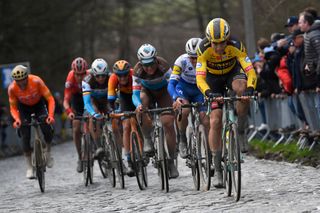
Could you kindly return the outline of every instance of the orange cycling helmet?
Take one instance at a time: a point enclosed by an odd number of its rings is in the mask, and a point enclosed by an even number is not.
[[[226,20],[225,20],[221,18],[215,18],[209,22],[206,28],[206,36],[210,42],[219,43],[226,41],[229,38],[230,34],[230,27]]]
[[[119,60],[118,62],[117,60],[113,66],[113,72],[117,75],[125,75],[129,73],[131,65],[125,60]]]
[[[76,58],[75,58],[72,63],[71,67],[73,71],[77,74],[80,74],[85,73],[88,68],[88,64],[87,64],[86,60],[80,57]]]

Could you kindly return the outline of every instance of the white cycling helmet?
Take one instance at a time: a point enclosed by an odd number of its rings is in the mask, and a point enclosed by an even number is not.
[[[28,68],[22,65],[18,65],[12,70],[11,75],[11,77],[15,80],[17,81],[26,79],[28,76]]]
[[[144,44],[138,49],[137,56],[139,60],[142,64],[146,64],[150,63],[155,60],[154,59],[156,55],[156,49],[150,44]]]
[[[188,40],[185,46],[185,49],[188,55],[193,57],[197,57],[197,49],[199,45],[202,40],[201,38],[192,38]]]
[[[107,62],[103,59],[101,58],[99,58],[94,60],[91,66],[91,72],[94,76],[99,75],[108,75],[108,66]]]

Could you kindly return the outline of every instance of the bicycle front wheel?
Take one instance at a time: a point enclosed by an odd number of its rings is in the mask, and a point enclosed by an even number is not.
[[[222,161],[221,163],[223,171],[223,187],[227,189],[226,190],[228,196],[231,196],[232,186],[231,172],[229,167],[228,164],[229,163],[228,150],[230,149],[229,144],[231,144],[230,139],[230,133],[229,129],[225,129],[224,132],[222,144]]]
[[[200,177],[202,184],[202,189],[206,191],[210,190],[211,180],[211,154],[208,143],[207,137],[204,126],[200,125],[198,130],[198,134],[197,138],[198,142],[197,146],[198,150],[197,149],[198,155],[198,161],[200,173]]]
[[[164,136],[164,132],[162,128],[159,128],[158,141],[157,145],[158,159],[159,165],[160,165],[158,169],[160,169],[161,183],[161,189],[166,191],[167,193],[169,190],[169,180],[168,161],[164,146],[165,140]]]
[[[113,139],[109,139],[111,140],[113,144],[114,158],[115,161],[114,162],[116,166],[115,165],[116,173],[117,177],[119,182],[120,188],[124,189],[125,187],[124,176],[123,169],[123,165],[122,158],[120,152],[120,151],[117,144],[116,143]],[[110,135],[109,137],[111,138],[112,136]]]
[[[240,147],[238,139],[238,135],[237,128],[236,124],[232,124],[229,132],[230,136],[229,151],[229,163],[231,172],[231,176],[233,188],[233,196],[236,201],[239,201],[241,193],[241,162],[240,151]]]
[[[137,136],[135,132],[132,132],[131,136],[132,140],[131,142],[132,148],[132,150],[131,157],[135,174],[140,191],[141,190],[145,189],[145,171],[144,162],[142,157],[138,140]]]
[[[46,166],[43,154],[42,143],[40,140],[35,140],[34,149],[35,162],[36,174],[41,192],[43,193],[45,190],[45,168]]]
[[[200,189],[200,174],[198,161],[197,156],[197,144],[196,137],[194,137],[194,132],[193,132],[190,127],[188,142],[188,149],[189,155],[188,155],[190,163],[190,166],[192,174],[194,186],[195,189],[198,190]]]
[[[93,173],[93,165],[91,141],[91,139],[89,134],[84,134],[81,141],[81,153],[83,164],[83,173],[85,187],[86,185],[87,187],[90,182],[92,185]]]

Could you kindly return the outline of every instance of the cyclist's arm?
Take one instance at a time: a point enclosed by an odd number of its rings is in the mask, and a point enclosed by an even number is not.
[[[171,73],[169,82],[168,87],[168,91],[173,100],[176,100],[178,96],[178,95],[175,88],[179,81],[181,73],[182,68],[180,66],[176,65],[175,64],[172,72],[173,73]]]
[[[20,115],[18,109],[18,100],[13,91],[12,85],[10,85],[8,89],[9,102],[10,108],[10,112],[12,116],[15,121],[20,120]]]
[[[116,74],[113,73],[110,77],[108,83],[108,102],[109,102],[112,109],[114,108],[114,102],[115,102],[117,97],[116,90],[116,89],[118,85],[118,80]]]
[[[67,112],[71,110],[71,106],[70,103],[72,95],[72,88],[71,90],[72,86],[72,82],[71,82],[68,80],[70,75],[70,73],[69,73],[66,80],[65,84],[64,97],[63,104],[64,108]]]
[[[83,81],[82,82],[82,88],[83,92],[82,90],[83,95],[84,107],[88,112],[91,116],[94,116],[95,113],[96,115],[96,113],[93,107],[91,99],[91,88],[89,84]]]
[[[132,98],[133,104],[137,107],[142,104],[140,97],[141,87],[141,79],[136,76],[133,75],[132,78],[132,91],[133,89]]]
[[[39,80],[39,85],[42,96],[45,98],[48,104],[48,113],[50,117],[54,117],[55,105],[55,101],[50,91],[43,81],[39,78],[40,82]]]
[[[247,55],[245,51],[245,49],[243,46],[242,50],[237,49],[237,58],[242,68],[245,72],[248,78],[247,83],[247,87],[251,87],[255,89],[256,88],[257,78],[256,73],[251,62],[251,61]]]
[[[204,54],[201,53],[199,49],[198,50],[198,56],[196,68],[196,83],[200,91],[205,95],[205,91],[209,90],[210,88],[206,81],[207,67],[206,59]]]

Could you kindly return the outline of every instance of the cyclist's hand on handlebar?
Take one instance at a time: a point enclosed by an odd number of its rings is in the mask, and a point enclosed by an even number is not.
[[[173,104],[173,109],[175,110],[179,110],[184,102],[182,98],[177,98],[175,102]]]
[[[16,129],[21,127],[21,121],[19,120],[15,120],[14,124],[13,122],[13,127]]]
[[[250,87],[246,88],[246,89],[243,93],[241,99],[244,100],[249,100],[250,98],[250,97],[254,95],[254,88],[253,87]]]
[[[103,119],[103,117],[100,113],[96,113],[92,116],[97,120],[99,120]]]
[[[46,123],[49,124],[54,124],[55,120],[53,116],[48,116],[46,120]]]
[[[214,99],[214,100],[219,102],[223,102],[223,95],[220,93],[214,93],[209,89],[205,91],[205,95],[210,99]]]
[[[68,118],[71,120],[73,120],[75,116],[76,115],[72,112],[71,111],[68,115]]]

